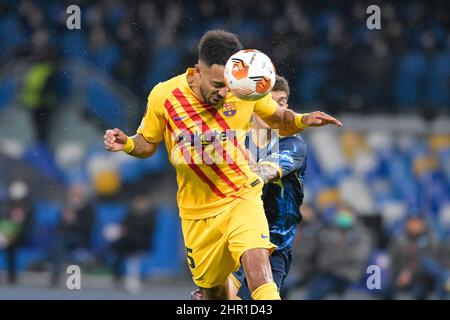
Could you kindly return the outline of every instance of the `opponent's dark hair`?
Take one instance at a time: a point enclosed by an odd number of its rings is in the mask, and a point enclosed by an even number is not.
[[[287,96],[287,98],[289,98],[290,92],[290,90],[288,82],[285,78],[279,75],[276,75],[276,79],[274,87],[273,87],[272,91],[282,91],[286,92]]]
[[[238,51],[243,49],[241,42],[235,34],[222,30],[217,29],[206,32],[202,37],[199,43],[198,48],[198,59],[207,65],[210,66],[214,64],[225,65],[230,56]]]

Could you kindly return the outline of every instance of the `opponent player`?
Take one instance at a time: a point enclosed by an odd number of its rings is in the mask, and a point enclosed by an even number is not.
[[[198,63],[184,73],[154,87],[148,98],[147,109],[135,136],[129,137],[119,129],[107,130],[104,136],[105,148],[110,151],[123,151],[133,156],[143,158],[153,155],[159,143],[164,140],[172,163],[176,169],[178,186],[177,200],[179,208],[188,262],[194,282],[200,289],[201,297],[205,299],[224,299],[228,298],[227,283],[229,275],[243,265],[253,299],[280,299],[276,284],[273,280],[268,256],[275,247],[269,240],[269,230],[261,198],[263,184],[261,178],[251,170],[245,157],[245,139],[251,116],[254,112],[272,127],[279,128],[283,135],[292,135],[309,126],[321,126],[329,124],[342,125],[338,120],[319,111],[303,115],[279,108],[269,95],[257,101],[242,101],[228,93],[224,77],[224,66],[231,55],[243,48],[235,34],[219,30],[206,32],[199,44]]]
[[[278,247],[270,256],[270,263],[274,280],[279,290],[287,275],[292,261],[292,248],[298,223],[301,219],[300,207],[304,196],[303,192],[306,167],[306,145],[300,135],[285,137],[277,136],[262,119],[254,115],[252,130],[250,130],[247,142],[247,148],[250,153],[249,161],[251,169],[264,180],[263,197],[264,209],[268,220],[270,232],[270,241]],[[242,267],[230,276],[230,298],[236,295],[244,301],[252,298],[245,277],[244,271]],[[277,75],[275,84],[272,90],[272,97],[281,109],[287,109],[290,90],[286,79]]]

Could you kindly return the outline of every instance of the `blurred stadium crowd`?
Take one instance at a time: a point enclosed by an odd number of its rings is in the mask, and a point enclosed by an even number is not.
[[[110,0],[93,3],[86,1],[76,1],[82,10],[81,32],[68,31],[65,23],[68,15],[61,14],[71,2],[57,1],[13,1],[3,1],[1,7],[1,30],[11,30],[1,36],[2,53],[0,62],[4,63],[20,57],[29,58],[32,50],[51,45],[62,59],[77,59],[95,64],[99,69],[127,86],[138,97],[145,99],[149,89],[162,79],[181,72],[195,60],[197,40],[206,29],[223,28],[238,33],[246,47],[259,49],[267,53],[274,61],[280,73],[289,78],[294,89],[293,100],[304,105],[320,105],[331,110],[390,111],[403,111],[415,107],[424,110],[438,112],[450,104],[448,90],[450,39],[450,7],[447,1],[405,2],[386,1],[382,6],[382,32],[375,32],[366,28],[366,8],[370,3],[365,1],[330,3],[326,1],[305,2],[301,1],[259,1],[257,6],[251,1],[157,1],[138,1],[132,2]]]
[[[400,289],[413,298],[448,297],[450,285],[450,6],[446,1],[411,2],[388,1],[381,5],[382,30],[368,31],[366,24],[368,2],[286,1],[259,1],[256,7],[252,1],[137,1],[106,0],[95,3],[88,1],[25,1],[1,1],[0,16],[0,32],[0,268],[11,283],[17,281],[17,272],[28,270],[51,270],[50,285],[57,285],[64,263],[73,262],[95,272],[110,269],[118,281],[124,275],[137,275],[143,278],[161,277],[188,278],[175,200],[174,178],[163,147],[151,159],[137,160],[122,154],[105,154],[101,138],[106,127],[122,127],[133,133],[142,114],[147,94],[155,84],[183,71],[196,62],[196,44],[204,31],[214,28],[222,28],[238,33],[245,47],[262,50],[273,59],[278,71],[290,81],[292,105],[300,112],[320,108],[341,116],[345,125],[342,130],[322,129],[303,134],[309,147],[305,202],[292,273],[283,293],[286,298],[294,288],[306,287],[309,298],[320,299],[331,293],[342,293],[348,288],[366,291],[367,265],[376,264],[382,269],[382,290],[373,290],[379,297],[394,298]],[[81,7],[81,30],[67,30],[65,7],[74,3]]]

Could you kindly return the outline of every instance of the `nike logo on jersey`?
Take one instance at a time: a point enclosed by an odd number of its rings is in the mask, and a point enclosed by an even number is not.
[[[261,234],[261,238],[265,239],[269,237],[263,234]]]
[[[175,122],[176,121],[179,121],[184,119],[188,117],[186,116],[182,116],[184,117],[174,117]]]

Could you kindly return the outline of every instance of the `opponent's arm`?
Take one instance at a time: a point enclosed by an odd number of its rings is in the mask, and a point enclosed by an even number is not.
[[[318,127],[330,124],[334,124],[340,128],[343,124],[338,120],[323,112],[319,111],[303,114],[298,114],[293,111],[289,109],[283,109],[277,106],[275,113],[270,116],[262,119],[270,126],[275,129],[279,129],[280,135],[285,136],[289,136],[298,133],[304,129],[308,127]]]
[[[112,152],[123,151],[133,156],[140,158],[144,158],[152,156],[156,151],[158,144],[153,143],[149,142],[139,133],[131,137],[128,136],[118,128],[112,130],[110,129],[105,131],[104,139],[105,149]]]
[[[288,138],[281,139],[279,143],[279,150],[277,153],[273,153],[259,160],[259,162],[255,164],[250,164],[251,170],[257,174],[263,179],[264,183],[273,182],[279,180],[280,178],[300,169],[304,166],[306,157],[307,149],[306,143],[299,137],[286,137]]]
[[[279,179],[280,175],[279,171],[272,166],[266,164],[260,163],[262,164],[255,163],[257,164],[252,164],[250,165],[250,169],[263,179],[264,183],[265,184],[269,182],[275,181]]]

